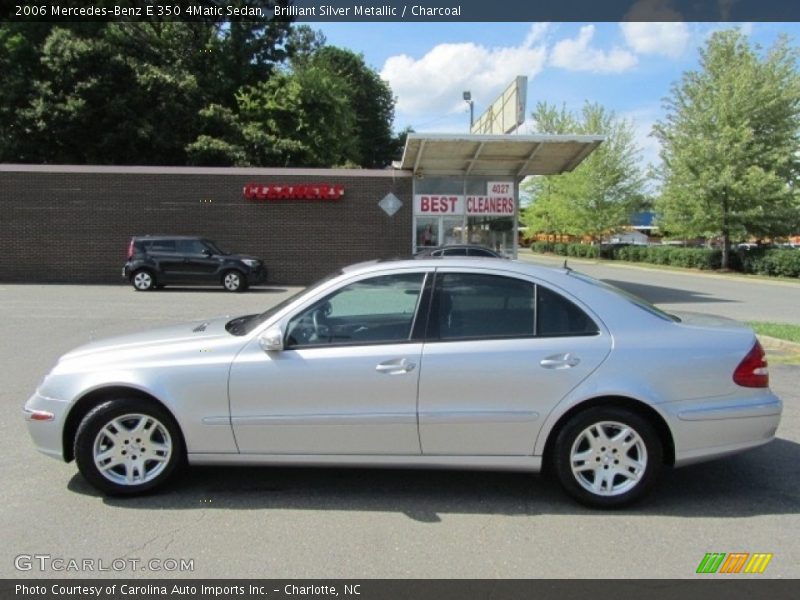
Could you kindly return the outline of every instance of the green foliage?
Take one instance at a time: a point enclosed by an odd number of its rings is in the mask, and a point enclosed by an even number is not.
[[[295,27],[285,22],[228,22],[198,19],[190,22],[166,21],[124,23],[0,23],[0,162],[244,166],[321,166],[384,167],[397,154],[397,140],[391,133],[395,101],[387,84],[354,53],[325,46],[325,37],[304,25]],[[247,1],[247,6],[261,6],[268,15],[275,0]],[[232,5],[243,6],[244,0],[233,0]]]
[[[347,98],[347,83],[327,70],[313,63],[297,65],[293,70],[277,72],[267,82],[242,90],[237,99],[240,110],[240,118],[251,125],[251,133],[261,129],[263,135],[257,139],[250,138],[250,153],[260,162],[267,162],[270,147],[276,151],[279,160],[271,163],[286,166],[299,165],[317,167],[338,165],[356,157],[356,139],[351,135],[355,121],[354,111]]]
[[[551,253],[567,257],[598,258],[704,270],[719,270],[722,265],[722,250],[718,248],[688,248],[668,246],[642,246],[638,245],[624,246],[609,246],[582,244],[572,244],[545,242],[535,242],[530,245],[532,253]],[[729,265],[731,269],[750,274],[796,278],[800,277],[800,251],[789,249],[739,250],[731,256]]]
[[[730,240],[739,238],[777,236],[796,231],[800,225],[800,207],[796,186],[799,166],[797,149],[800,138],[800,81],[796,66],[798,54],[783,37],[763,57],[738,30],[714,33],[700,52],[700,70],[685,73],[680,83],[673,86],[670,97],[666,101],[667,117],[653,129],[662,144],[664,191],[657,205],[662,229],[683,237],[721,236],[723,240],[723,265],[728,267]]]
[[[344,85],[339,88],[350,107],[355,121],[349,125],[357,139],[351,159],[366,168],[382,168],[389,165],[394,157],[395,151],[391,126],[394,119],[395,99],[387,82],[381,79],[378,73],[365,64],[363,56],[341,48],[327,46],[319,49],[307,59],[310,65],[331,75]]]
[[[572,172],[559,175],[536,177],[523,184],[523,192],[532,198],[532,204],[525,210],[525,224],[534,232],[592,236],[597,238],[624,225],[633,209],[642,204],[643,175],[638,164],[639,151],[635,143],[632,123],[619,117],[599,104],[586,103],[580,114],[573,114],[563,107],[559,110],[554,106],[540,101],[533,113],[539,132],[549,134],[597,134],[606,136],[605,141]]]

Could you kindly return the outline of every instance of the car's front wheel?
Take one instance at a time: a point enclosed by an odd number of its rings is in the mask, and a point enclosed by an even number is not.
[[[654,427],[643,417],[627,409],[607,407],[596,407],[577,414],[563,427],[556,438],[554,460],[555,473],[564,489],[578,501],[589,506],[609,508],[622,506],[637,500],[649,491],[656,481],[663,464],[663,450],[660,438]]]
[[[241,272],[234,270],[229,270],[223,274],[222,281],[223,286],[226,291],[235,292],[242,292],[246,290],[248,286],[246,277]]]
[[[133,273],[130,281],[136,291],[149,291],[156,288],[156,281],[151,271],[144,269],[139,269]]]
[[[175,473],[185,460],[185,451],[181,434],[171,415],[152,402],[136,398],[124,398],[104,402],[93,409],[84,417],[79,426],[74,443],[74,454],[80,472],[89,483],[99,490],[112,495],[135,495],[149,491],[161,485]]]

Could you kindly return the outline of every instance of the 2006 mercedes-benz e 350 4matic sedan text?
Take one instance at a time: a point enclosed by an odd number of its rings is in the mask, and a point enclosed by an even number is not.
[[[633,501],[652,488],[663,466],[688,464],[753,448],[774,439],[783,404],[769,389],[765,356],[751,329],[732,321],[701,315],[668,315],[641,300],[571,270],[553,270],[501,259],[453,258],[363,263],[349,267],[261,314],[180,325],[88,344],[63,356],[24,407],[34,444],[46,454],[75,462],[89,483],[109,494],[131,495],[157,488],[185,464],[309,465],[497,468],[536,471],[548,463],[567,492],[583,503],[615,507]]]

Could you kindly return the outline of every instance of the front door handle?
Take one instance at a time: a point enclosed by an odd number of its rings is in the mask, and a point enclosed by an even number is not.
[[[554,369],[558,370],[571,368],[576,366],[580,363],[580,359],[572,353],[566,353],[562,354],[552,355],[541,360],[540,364],[543,368]]]
[[[394,375],[407,373],[413,370],[416,366],[416,364],[404,358],[400,359],[395,359],[379,363],[376,367],[376,371],[380,373]]]

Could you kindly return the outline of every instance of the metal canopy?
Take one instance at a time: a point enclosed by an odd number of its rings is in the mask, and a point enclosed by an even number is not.
[[[503,135],[409,134],[401,161],[394,163],[395,168],[410,170],[417,176],[466,176],[523,178],[530,175],[548,175],[571,171],[582,161],[604,140],[604,136],[576,135]]]

